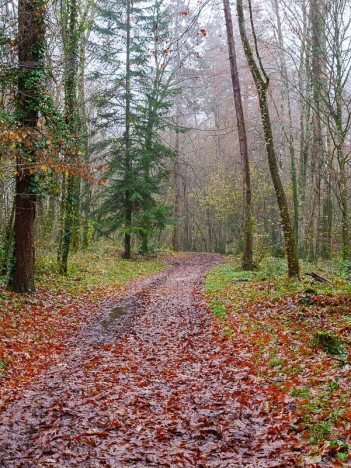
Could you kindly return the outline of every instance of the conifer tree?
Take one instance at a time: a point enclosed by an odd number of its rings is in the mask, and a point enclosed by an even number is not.
[[[162,203],[157,198],[167,177],[167,171],[163,161],[174,154],[160,139],[160,132],[166,128],[165,116],[171,105],[170,99],[176,91],[173,87],[173,78],[167,69],[169,58],[169,47],[167,43],[168,22],[167,11],[161,8],[162,2],[157,1],[152,5],[142,9],[127,2],[125,14],[125,74],[118,77],[118,84],[124,88],[124,107],[118,109],[124,121],[122,131],[121,120],[114,122],[122,134],[116,138],[107,139],[105,144],[110,154],[109,178],[99,216],[103,231],[108,232],[118,230],[124,234],[124,258],[130,258],[132,234],[136,234],[140,242],[140,250],[145,254],[149,248],[149,240],[155,230],[164,228],[170,221],[169,208]],[[106,109],[100,116],[108,121],[111,115],[110,104],[104,101],[101,109]],[[116,87],[115,92],[121,92]]]

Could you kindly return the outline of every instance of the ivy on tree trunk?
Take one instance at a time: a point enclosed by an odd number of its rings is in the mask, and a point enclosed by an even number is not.
[[[65,155],[69,163],[75,163],[78,143],[77,138],[80,127],[78,107],[78,81],[79,59],[79,50],[80,40],[78,18],[78,9],[77,0],[69,0],[63,4],[62,13],[62,33],[64,52],[64,82],[65,104],[65,118],[68,129],[70,142],[72,149],[72,155]],[[72,245],[73,239],[78,235],[73,231],[78,229],[78,218],[80,191],[80,179],[73,173],[69,173],[63,181],[64,186],[61,219],[61,224],[58,257],[59,269],[61,274],[67,274],[69,252]]]
[[[21,126],[31,134],[32,139],[36,139],[39,116],[39,111],[42,98],[42,92],[45,76],[44,56],[45,52],[45,4],[37,0],[19,0],[18,9],[18,81],[17,116]],[[34,235],[34,225],[36,214],[36,206],[38,187],[37,177],[32,167],[35,160],[35,150],[20,146],[16,163],[15,208],[14,235],[15,239],[14,254],[14,265],[10,280],[9,287],[19,293],[31,292],[35,290],[34,274],[35,258]]]

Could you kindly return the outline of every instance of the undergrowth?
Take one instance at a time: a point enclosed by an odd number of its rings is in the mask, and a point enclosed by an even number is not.
[[[125,260],[121,259],[119,246],[105,242],[101,242],[92,245],[87,251],[75,253],[71,255],[69,260],[68,275],[64,276],[58,273],[56,258],[53,254],[44,254],[38,255],[36,266],[36,283],[38,287],[47,287],[51,290],[59,291],[61,288],[68,289],[70,293],[77,295],[87,292],[93,292],[97,288],[112,289],[118,287],[131,280],[140,276],[158,271],[165,266],[161,259],[152,261],[139,258],[136,260]]]

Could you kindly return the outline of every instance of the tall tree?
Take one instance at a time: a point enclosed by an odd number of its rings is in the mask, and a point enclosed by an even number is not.
[[[287,115],[288,125],[286,130],[284,123],[284,113],[281,117],[285,137],[289,148],[290,162],[290,168],[294,216],[293,217],[294,221],[293,225],[297,246],[299,243],[298,237],[299,229],[299,199],[296,164],[296,158],[294,141],[293,122],[292,109],[289,85],[289,80],[284,43],[283,32],[281,17],[281,5],[279,4],[279,0],[273,0],[273,8],[275,12],[277,21],[277,31],[279,51],[279,61],[282,78],[282,105],[287,108]]]
[[[173,170],[173,178],[175,194],[174,201],[174,211],[173,215],[176,221],[173,228],[172,241],[172,246],[174,251],[179,251],[181,242],[181,228],[180,224],[181,208],[181,184],[182,180],[181,173],[181,166],[179,163],[180,139],[179,127],[180,125],[180,96],[177,94],[175,105],[175,149],[176,155]],[[180,0],[177,0],[176,5],[175,18],[175,22],[174,26],[175,30],[175,34],[179,34],[181,5]],[[179,70],[181,60],[180,53],[180,46],[179,39],[178,37],[175,44],[176,50],[176,66]]]
[[[68,129],[70,143],[72,151],[70,155],[66,155],[67,162],[70,164],[77,162],[73,160],[77,152],[77,147],[78,143],[77,138],[80,129],[80,125],[78,101],[78,80],[80,36],[78,15],[79,11],[77,0],[63,0],[61,9],[62,36],[64,55],[64,87],[65,119]],[[58,256],[59,269],[62,274],[67,274],[68,258],[75,227],[77,230],[77,223],[79,204],[79,200],[80,180],[72,171],[63,177],[63,183],[61,217],[61,233],[59,245]]]
[[[168,72],[169,57],[168,32],[169,16],[167,10],[161,7],[163,2],[156,1],[143,10],[136,5],[127,4],[125,14],[125,74],[119,77],[119,85],[123,85],[124,107],[118,109],[122,118],[116,122],[117,130],[123,134],[107,142],[111,156],[109,177],[99,214],[104,223],[103,232],[111,232],[117,230],[124,233],[124,258],[131,258],[131,243],[134,236],[140,241],[140,251],[147,254],[150,239],[157,229],[163,229],[170,221],[168,207],[159,199],[168,171],[163,162],[167,158],[172,157],[175,153],[162,143],[161,133],[169,125],[164,118],[171,106],[171,99],[174,95],[172,74]]]
[[[350,60],[351,62],[350,51],[351,40],[349,34],[351,23],[350,13],[351,5],[347,0],[338,0],[330,5],[326,29],[330,32],[327,44],[332,53],[327,54],[326,60],[327,68],[326,74],[328,78],[327,106],[326,113],[328,130],[333,144],[336,157],[338,177],[337,187],[338,199],[341,210],[341,232],[343,261],[349,261],[351,252],[350,241],[349,203],[348,198],[349,190],[347,181],[348,177],[347,169],[349,158],[345,145],[346,139],[351,126],[350,114],[347,110],[351,102],[350,91],[346,89],[351,75]],[[332,210],[329,203],[329,210],[327,210],[326,219],[330,221],[327,226],[330,232]],[[331,164],[328,160],[329,177],[331,178]],[[331,179],[326,186],[331,192]]]
[[[38,135],[38,124],[40,107],[43,96],[44,81],[46,76],[45,69],[45,4],[40,0],[19,0],[18,7],[18,85],[17,118],[22,128],[30,134],[34,140]],[[10,283],[10,287],[17,292],[35,291],[34,274],[35,253],[34,240],[34,224],[36,213],[36,206],[38,186],[38,182],[36,174],[30,167],[35,159],[35,150],[21,146],[19,150],[16,163],[16,182],[14,230],[15,240],[14,271]]]
[[[237,125],[241,156],[244,168],[244,200],[245,204],[244,213],[244,234],[245,238],[242,265],[244,270],[251,270],[253,267],[253,218],[251,188],[251,181],[249,157],[248,146],[246,131],[245,121],[242,103],[240,81],[237,63],[234,38],[232,18],[229,0],[223,0],[225,16],[230,67],[235,106],[237,119]]]
[[[325,70],[324,50],[325,50],[324,6],[324,0],[310,0],[310,16],[311,38],[311,61],[312,107],[312,134],[311,163],[312,175],[314,182],[314,198],[310,236],[309,256],[314,259],[320,251],[320,244],[323,242],[321,228],[321,206],[323,201],[322,197],[323,181],[322,174],[324,167],[326,154],[323,133],[323,123],[322,119],[323,111],[323,93]]]
[[[298,61],[299,65],[298,70],[298,84],[299,100],[300,122],[300,143],[299,147],[300,157],[298,174],[299,200],[299,224],[298,228],[299,233],[298,238],[300,240],[299,251],[302,256],[305,256],[307,251],[306,240],[306,230],[307,226],[305,221],[307,209],[307,187],[308,169],[310,162],[310,123],[312,110],[310,103],[310,75],[309,71],[311,67],[311,59],[309,35],[308,6],[307,4],[308,0],[304,0],[301,4],[301,13],[300,13],[302,25],[301,25],[299,54]]]
[[[124,227],[125,231],[124,236],[124,258],[129,259],[131,256],[131,240],[132,214],[133,206],[131,188],[130,190],[131,182],[132,163],[131,146],[131,67],[130,57],[131,51],[131,1],[127,0],[126,7],[126,26],[127,30],[126,35],[126,62],[125,85],[125,132],[124,136],[125,152],[125,185],[126,189],[123,195],[124,201]]]
[[[267,92],[269,84],[269,78],[264,68],[258,49],[258,44],[254,26],[251,0],[248,0],[250,19],[257,61],[256,60],[246,32],[246,27],[242,0],[237,0],[237,9],[240,34],[247,60],[257,89],[261,114],[262,123],[270,172],[280,212],[281,221],[284,234],[285,249],[287,258],[289,277],[298,277],[300,273],[296,242],[294,233],[291,222],[288,204],[283,185],[280,177],[274,143],[273,134],[267,98]]]

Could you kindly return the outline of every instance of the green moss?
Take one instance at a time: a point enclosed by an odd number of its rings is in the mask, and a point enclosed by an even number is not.
[[[310,390],[304,387],[297,387],[291,391],[291,396],[300,397],[304,398],[305,399],[310,399],[311,397]]]
[[[312,342],[312,345],[318,348],[318,347],[322,349],[326,352],[330,354],[339,355],[344,355],[344,342],[332,331],[327,330],[323,330],[316,333]]]

